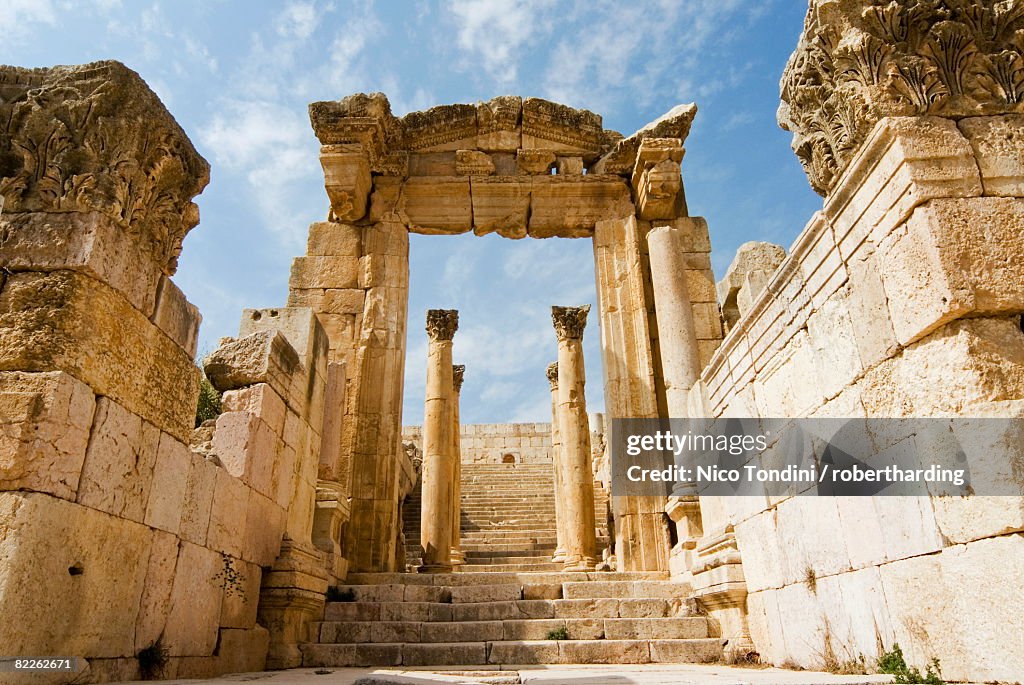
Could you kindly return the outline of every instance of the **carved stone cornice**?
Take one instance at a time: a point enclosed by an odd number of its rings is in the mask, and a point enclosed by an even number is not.
[[[646,125],[628,137],[618,140],[612,149],[595,164],[592,173],[611,174],[631,177],[638,160],[638,153],[644,141],[661,139],[678,141],[679,151],[678,158],[682,160],[682,146],[687,138],[697,111],[697,105],[690,103],[676,106],[662,116]]]
[[[498,96],[487,102],[477,103],[477,121],[479,134],[483,135],[500,132],[515,131],[520,124],[522,111],[522,98],[518,96]]]
[[[369,162],[375,171],[387,154],[391,145],[400,135],[397,120],[392,114],[389,101],[383,93],[357,93],[336,101],[313,102],[309,106],[309,118],[315,134],[322,145],[333,151],[340,151],[346,147],[361,151],[368,156]]]
[[[465,365],[453,365],[453,386],[456,393],[460,393],[461,391],[464,379],[464,374],[466,367]]]
[[[546,370],[546,377],[549,382],[551,391],[555,391],[558,387],[558,362],[554,362],[549,364]]]
[[[594,158],[607,146],[601,116],[587,110],[578,109],[539,98],[528,98],[523,101],[522,110],[522,123],[524,135],[529,135],[587,152]]]
[[[451,341],[458,327],[458,311],[454,310],[433,309],[427,311],[426,324],[426,330],[431,341]]]
[[[5,212],[99,212],[111,218],[143,246],[168,276],[174,273],[184,236],[199,222],[199,212],[192,200],[209,182],[209,165],[197,152],[184,132],[140,76],[114,60],[82,65],[35,69],[0,66],[0,190]]]
[[[402,143],[404,149],[414,151],[475,137],[477,133],[477,109],[475,105],[463,104],[453,104],[433,107],[427,110],[409,113],[398,122],[403,132]]]
[[[793,133],[792,145],[816,193],[827,195],[877,122],[887,116],[933,115],[954,118],[1024,111],[1024,3],[1013,0],[812,0],[800,41],[785,69],[780,86],[782,102],[778,114],[779,125]]]
[[[552,306],[552,319],[558,340],[581,339],[586,325],[587,317],[590,310],[590,304],[577,307]]]

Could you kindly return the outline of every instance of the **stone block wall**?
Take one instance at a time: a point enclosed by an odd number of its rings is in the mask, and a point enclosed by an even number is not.
[[[766,286],[734,326],[689,396],[694,415],[784,417],[1021,416],[1024,405],[1024,289],[1024,116],[1010,115],[962,118],[901,117],[881,119]],[[700,500],[705,535],[697,546],[693,580],[696,591],[714,611],[728,595],[746,606],[754,648],[768,661],[820,668],[829,656],[852,662],[863,654],[870,665],[882,649],[899,642],[910,661],[920,666],[938,657],[946,679],[975,681],[1014,680],[1024,659],[1021,642],[1007,637],[1022,633],[1018,591],[1024,582],[1024,507],[1020,498],[704,498]],[[1012,440],[1001,458],[1019,459],[1019,441]],[[741,616],[723,616],[722,621],[743,629]]]
[[[463,424],[460,428],[460,439],[462,463],[468,464],[535,463],[552,463],[551,423],[513,423],[511,424]],[[403,442],[412,443],[421,448],[422,442],[422,431],[420,426],[404,426],[402,434]]]
[[[239,339],[226,340],[207,368],[224,397],[225,412],[215,422],[193,432],[200,374],[194,359],[200,316],[171,280],[184,234],[199,221],[192,199],[208,181],[208,167],[142,79],[118,63],[37,70],[0,67],[4,94],[0,114],[10,124],[0,142],[7,164],[0,184],[0,510],[0,641],[5,655],[73,655],[84,658],[82,673],[19,678],[7,673],[4,682],[96,682],[153,676],[186,678],[263,669],[270,651],[272,665],[304,624],[273,610],[322,597],[326,584],[324,561],[310,544],[327,356],[326,338],[310,310],[246,315]],[[309,551],[313,580],[298,588],[294,548]],[[144,664],[163,667],[147,675]]]

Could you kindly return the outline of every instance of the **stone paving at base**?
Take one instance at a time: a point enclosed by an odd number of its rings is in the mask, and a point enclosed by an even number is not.
[[[469,670],[452,669],[406,670],[354,668],[296,669],[292,670],[230,675],[211,679],[162,681],[164,685],[183,685],[249,683],[264,685],[437,685],[441,683],[454,683],[464,685],[872,685],[892,682],[892,677],[885,675],[836,675],[828,673],[767,668],[744,668],[719,665],[687,665],[633,665],[528,666],[519,667],[515,670],[473,668]],[[122,685],[142,685],[139,681]]]

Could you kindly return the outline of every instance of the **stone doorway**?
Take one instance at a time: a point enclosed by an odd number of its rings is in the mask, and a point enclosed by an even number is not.
[[[377,93],[310,105],[311,124],[322,146],[320,156],[331,206],[329,220],[311,230],[309,254],[295,263],[289,304],[314,308],[329,334],[332,360],[345,361],[344,432],[330,477],[338,479],[337,493],[350,492],[349,552],[352,571],[394,570],[398,537],[398,472],[408,312],[409,234],[496,234],[511,238],[590,238],[593,244],[606,411],[609,417],[653,417],[667,415],[645,237],[654,225],[675,227],[684,238],[683,250],[701,360],[706,363],[721,338],[705,221],[688,216],[680,171],[684,142],[697,108],[682,105],[628,137],[604,128],[600,115],[535,98],[501,97],[474,105],[447,105],[395,118],[385,95]],[[667,570],[669,540],[661,498],[619,498],[614,504],[619,570]],[[342,294],[363,306],[341,317],[331,306]],[[342,254],[325,254],[321,245],[337,245],[341,234],[352,237]],[[355,280],[338,273],[354,264]]]

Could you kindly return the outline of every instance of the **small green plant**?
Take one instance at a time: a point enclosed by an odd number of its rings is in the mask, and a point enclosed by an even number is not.
[[[356,600],[355,591],[351,588],[341,589],[339,586],[329,586],[326,595],[327,602],[352,602]]]
[[[946,685],[941,676],[940,661],[936,658],[932,658],[925,671],[924,675],[915,667],[909,667],[905,660],[902,650],[899,645],[894,643],[892,650],[883,653],[876,664],[880,673],[894,675],[894,682],[898,685]]]
[[[158,679],[162,676],[168,661],[168,654],[167,649],[162,645],[162,638],[138,652],[137,657],[139,664],[141,678],[144,680],[154,680]]]
[[[569,635],[567,630],[564,626],[555,630],[550,631],[547,636],[547,640],[569,640]]]
[[[220,414],[222,410],[221,405],[221,395],[212,384],[203,372],[200,378],[200,389],[197,403],[195,421],[195,427],[199,427],[204,422],[208,420],[217,418]]]

